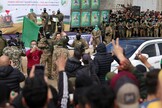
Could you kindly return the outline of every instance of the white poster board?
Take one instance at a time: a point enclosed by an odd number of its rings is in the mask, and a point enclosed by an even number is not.
[[[71,6],[71,0],[0,0],[0,16],[3,17],[1,16],[6,16],[7,14],[6,10],[7,11],[10,13],[8,13],[12,18],[13,23],[23,22],[22,21],[23,17],[27,15],[30,11],[30,9],[33,9],[34,11],[39,17],[42,12],[43,12],[43,8],[46,8],[49,15],[51,15],[53,10],[54,11],[57,12],[57,10],[60,10],[62,14],[63,13],[66,16],[70,16]]]

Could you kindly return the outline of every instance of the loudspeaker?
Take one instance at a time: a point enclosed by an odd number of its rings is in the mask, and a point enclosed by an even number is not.
[[[140,6],[132,6],[131,11],[132,11],[134,16],[140,16],[140,12],[141,8]]]

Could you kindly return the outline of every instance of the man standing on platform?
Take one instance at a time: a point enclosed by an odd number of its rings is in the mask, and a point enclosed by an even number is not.
[[[55,11],[52,11],[52,15],[50,16],[51,26],[50,30],[51,34],[55,33],[56,31],[58,18],[55,13]]]
[[[44,65],[45,67],[47,63],[48,78],[49,79],[53,79],[52,76],[52,70],[51,72],[52,66],[52,49],[53,51],[52,43],[51,39],[47,39],[47,37],[46,37],[41,34],[40,35],[41,39],[40,40],[38,43],[38,47],[43,51],[43,53],[41,57],[41,62],[40,63]]]
[[[46,13],[46,9],[45,7],[41,15],[42,22],[43,30],[46,32],[48,29],[48,24],[49,16],[47,12]]]
[[[77,33],[76,36],[76,38],[70,46],[73,47],[74,47],[74,49],[78,47],[83,47],[84,50],[89,48],[88,44],[86,40],[81,38],[81,34]]]
[[[112,26],[111,28],[110,24],[106,24],[105,37],[105,39],[107,43],[105,44],[109,44],[111,42],[112,38]]]
[[[59,11],[61,10],[58,10],[56,15],[58,18],[60,26],[61,25],[63,31],[64,26],[63,21],[64,19],[64,15]]]
[[[135,36],[139,36],[139,27],[140,25],[138,20],[136,18],[133,24],[133,35]]]
[[[33,10],[34,9],[30,9],[30,13],[27,15],[29,19],[33,21],[35,23],[37,23],[37,17]]]
[[[58,76],[57,70],[56,61],[61,55],[61,54],[65,54],[63,55],[68,58],[69,57],[69,53],[67,49],[66,48],[66,43],[65,43],[63,38],[60,33],[57,33],[55,38],[53,42],[54,43],[53,48],[54,48],[53,51],[53,56],[52,60],[53,62],[52,66],[54,66],[52,68],[54,73],[54,77],[57,78]]]
[[[95,53],[96,48],[101,41],[101,31],[98,26],[97,24],[92,32],[92,40],[93,38],[92,42],[94,50],[93,52]]]

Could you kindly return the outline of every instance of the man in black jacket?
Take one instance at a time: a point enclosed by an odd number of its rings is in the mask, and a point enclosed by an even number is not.
[[[25,80],[25,77],[18,69],[14,68],[10,65],[10,61],[9,57],[8,57],[4,55],[0,57],[0,82],[6,85],[10,88],[11,91],[19,92],[20,88],[20,84],[19,86],[20,82],[21,82]]]
[[[95,69],[101,83],[102,84],[106,83],[105,82],[105,75],[108,73],[106,72],[110,72],[111,68],[111,63],[113,62],[113,58],[112,55],[107,53],[105,44],[104,43],[100,43],[97,47],[97,54],[96,52],[94,60],[95,68],[97,69]]]
[[[76,77],[76,75],[77,71],[83,68],[82,64],[81,66],[81,61],[80,60],[82,56],[82,52],[83,53],[81,49],[80,48],[76,48],[74,49],[74,53],[73,57],[68,58],[66,64],[65,69],[66,75],[67,73],[68,78],[75,77]]]

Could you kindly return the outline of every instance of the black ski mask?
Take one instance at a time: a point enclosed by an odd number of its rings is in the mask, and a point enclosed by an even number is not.
[[[81,39],[81,35],[80,34],[76,34],[76,39],[79,40]]]
[[[43,11],[44,11],[45,14],[46,12],[46,8],[45,7]]]

